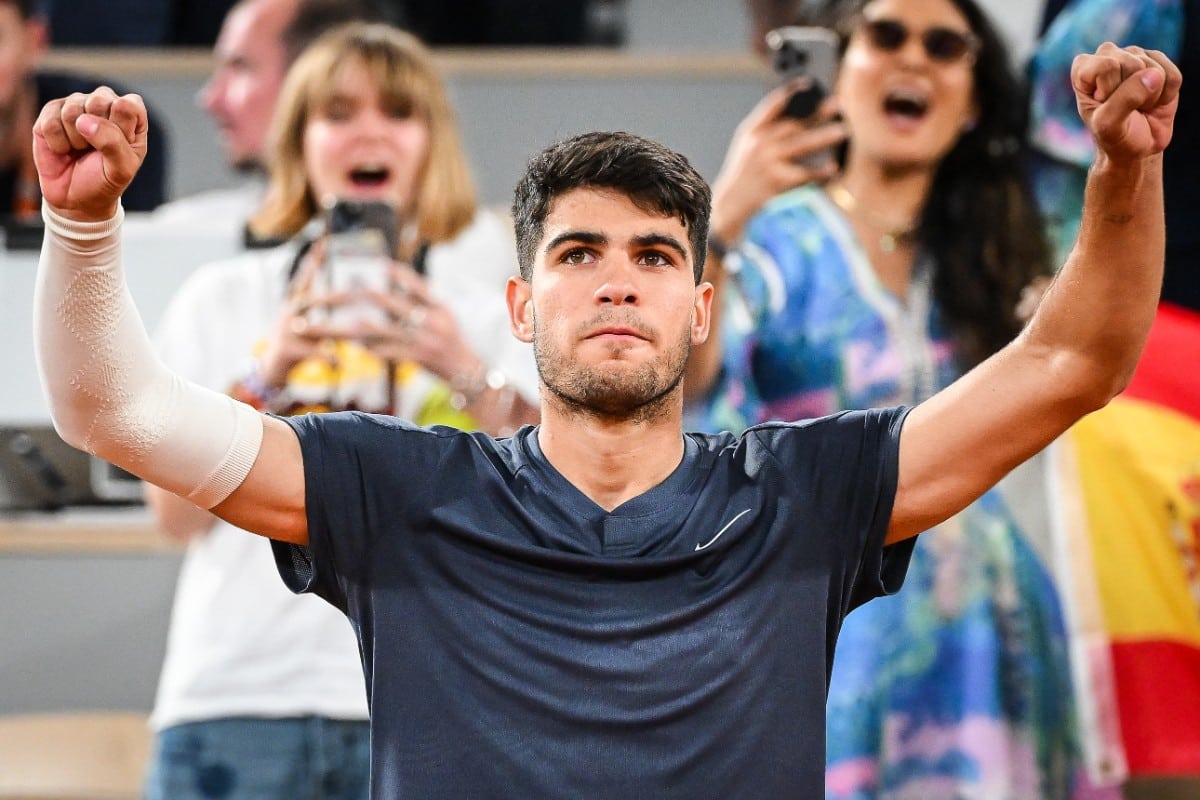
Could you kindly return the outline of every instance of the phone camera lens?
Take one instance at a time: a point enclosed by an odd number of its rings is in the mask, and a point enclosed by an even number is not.
[[[783,73],[794,73],[802,70],[807,66],[809,59],[809,53],[790,49],[784,49],[778,53],[776,61],[776,70]]]

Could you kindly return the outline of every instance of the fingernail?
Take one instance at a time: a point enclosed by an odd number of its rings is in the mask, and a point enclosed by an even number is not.
[[[1149,70],[1140,75],[1140,80],[1147,89],[1153,90],[1158,88],[1161,83],[1161,74],[1156,70]]]
[[[96,132],[99,126],[98,122],[95,117],[85,114],[77,118],[76,125],[77,130],[86,136],[90,136]]]

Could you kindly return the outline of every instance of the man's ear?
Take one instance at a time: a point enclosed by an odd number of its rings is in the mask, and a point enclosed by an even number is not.
[[[708,338],[710,330],[712,305],[715,290],[712,283],[705,281],[696,286],[694,303],[691,342],[693,346],[704,343]]]
[[[533,334],[533,310],[531,290],[529,285],[523,278],[513,276],[509,278],[506,287],[506,302],[508,307],[510,320],[510,328],[513,334],[518,340],[528,343],[532,342]]]

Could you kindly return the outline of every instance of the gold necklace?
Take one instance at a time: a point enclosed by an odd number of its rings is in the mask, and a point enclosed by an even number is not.
[[[856,216],[871,227],[881,232],[878,241],[881,250],[886,253],[893,253],[898,246],[911,242],[917,227],[915,220],[901,226],[896,226],[880,218],[861,206],[853,194],[840,183],[833,183],[826,186],[826,191],[831,200],[848,216]]]

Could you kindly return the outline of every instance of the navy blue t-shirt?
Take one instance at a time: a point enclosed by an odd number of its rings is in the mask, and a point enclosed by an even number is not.
[[[292,590],[316,592],[349,615],[360,642],[372,718],[372,798],[820,798],[823,794],[826,689],[836,636],[846,612],[873,597],[900,588],[913,543],[882,547],[896,489],[899,433],[905,409],[843,413],[813,422],[759,425],[740,436],[687,434],[682,464],[663,483],[607,513],[570,484],[542,455],[534,427],[506,439],[349,412],[287,418],[301,439],[307,492],[309,547],[274,543],[281,573]]]

